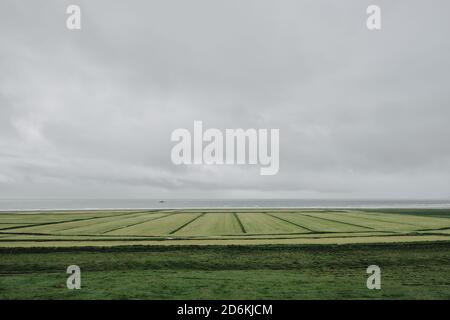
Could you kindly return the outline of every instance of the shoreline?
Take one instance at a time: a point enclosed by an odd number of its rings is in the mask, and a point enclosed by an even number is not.
[[[309,209],[319,210],[324,209],[336,209],[340,210],[351,209],[355,210],[386,209],[400,210],[407,209],[420,209],[441,210],[450,209],[450,204],[444,205],[427,205],[419,206],[421,205],[399,206],[380,205],[354,206],[306,206],[264,207],[260,206],[238,207],[231,206],[223,207],[143,207],[108,207],[102,208],[102,207],[68,208],[22,208],[0,209],[0,213],[17,212],[58,212],[63,211],[67,212],[86,211],[121,211],[152,210],[236,210],[287,210],[292,209],[294,210]]]

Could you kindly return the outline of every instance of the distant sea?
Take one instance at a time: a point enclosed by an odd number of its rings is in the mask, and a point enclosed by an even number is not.
[[[148,209],[193,208],[450,208],[450,200],[347,200],[313,199],[237,199],[233,200],[227,199],[145,199],[38,199],[0,199],[0,211],[52,210],[85,210],[108,209]]]

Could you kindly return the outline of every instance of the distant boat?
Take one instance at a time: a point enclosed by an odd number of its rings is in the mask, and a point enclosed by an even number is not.
[[[163,200],[159,200],[159,203],[164,203],[166,201]]]

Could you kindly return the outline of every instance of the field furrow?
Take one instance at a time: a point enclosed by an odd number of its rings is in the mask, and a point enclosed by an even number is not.
[[[303,226],[316,232],[360,232],[367,231],[367,228],[340,222],[336,221],[321,219],[315,216],[298,213],[273,213],[273,215],[281,217],[287,220],[298,224]]]
[[[135,215],[139,213],[123,213],[120,215],[108,215],[96,216],[83,219],[79,219],[69,220],[61,219],[62,221],[57,221],[45,223],[40,223],[32,226],[26,227],[21,227],[11,230],[12,232],[23,233],[58,233],[80,227],[99,224],[103,222],[110,221],[114,221],[126,215]]]
[[[174,233],[174,235],[191,236],[204,236],[241,234],[242,232],[238,222],[234,216],[230,211],[229,213],[207,213],[194,221],[180,230]]]
[[[310,241],[341,243],[350,243],[354,238],[356,242],[429,241],[433,240],[450,241],[450,219],[446,218],[447,211],[434,211],[432,217],[425,210],[422,217],[416,210],[410,215],[406,209],[399,213],[394,213],[357,209],[336,210],[316,209],[295,209],[291,210],[265,209],[192,209],[188,210],[174,209],[173,210],[93,212],[25,213],[14,213],[0,214],[0,246],[68,246],[72,243],[77,246],[92,244],[98,245],[151,244],[221,244],[278,243],[298,243]]]
[[[148,236],[161,235],[169,235],[173,231],[194,218],[201,213],[174,213],[169,215],[156,219],[129,227],[110,232],[107,234],[114,235],[144,235]]]
[[[249,212],[243,213],[241,212],[237,214],[245,229],[248,234],[257,233],[269,234],[278,233],[306,233],[310,231],[301,227],[273,217],[265,214]]]
[[[99,221],[93,223],[83,224],[82,225],[61,230],[61,233],[66,234],[102,234],[128,226],[138,224],[143,222],[150,221],[156,218],[167,215],[167,213],[140,213],[135,215],[118,217],[111,219],[107,219]]]
[[[383,213],[361,212],[356,211],[352,212],[348,212],[347,214],[351,214],[352,216],[356,216],[360,215],[364,217],[382,220],[388,222],[396,222],[404,224],[409,224],[414,226],[415,228],[424,229],[441,228],[439,227],[445,226],[450,227],[450,219],[442,217],[423,217],[416,215],[401,214],[389,213]]]

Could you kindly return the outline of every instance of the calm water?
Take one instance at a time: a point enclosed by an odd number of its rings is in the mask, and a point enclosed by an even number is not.
[[[328,208],[408,208],[450,208],[450,200],[330,200],[280,199],[247,199],[231,200],[219,199],[215,200],[209,199],[183,200],[179,199],[177,200],[167,199],[162,203],[154,199],[44,199],[40,200],[32,199],[0,199],[0,211],[17,210],[59,210],[66,209],[70,210],[77,209],[142,209],[165,208],[225,208],[229,207],[238,208]]]

